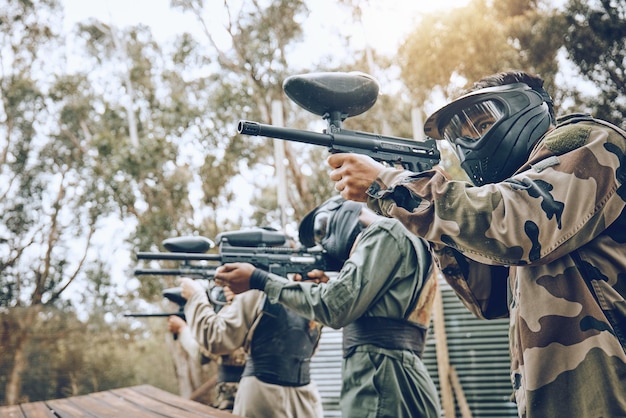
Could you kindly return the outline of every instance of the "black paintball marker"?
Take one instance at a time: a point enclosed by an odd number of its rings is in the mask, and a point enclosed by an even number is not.
[[[341,124],[346,118],[358,115],[370,109],[376,101],[379,91],[379,84],[374,78],[367,74],[359,72],[324,72],[291,76],[284,80],[283,89],[290,99],[304,109],[323,118],[327,123],[327,128],[321,133],[280,127],[243,120],[238,122],[237,131],[241,134],[267,137],[324,146],[332,153],[349,152],[363,154],[391,166],[400,166],[414,172],[429,170],[440,161],[440,153],[433,138],[421,141],[342,129]]]
[[[148,313],[132,313],[124,314],[125,317],[164,317],[177,316],[181,318],[186,321],[186,318],[184,312],[184,307],[186,303],[186,299],[182,297],[181,292],[182,288],[178,287],[173,288],[165,289],[162,293],[164,297],[178,305],[179,309],[177,312],[170,312]],[[178,336],[174,333],[173,337],[175,341]]]
[[[148,313],[132,313],[124,314],[125,317],[162,317],[177,316],[185,320],[184,307],[186,303],[186,299],[182,297],[180,287],[165,289],[162,293],[164,297],[178,305],[179,309],[177,312],[170,312]]]
[[[162,317],[177,316],[186,321],[186,319],[184,311],[184,307],[186,303],[186,299],[181,296],[182,289],[178,287],[173,288],[165,289],[162,293],[165,298],[178,305],[179,309],[177,312],[170,312],[148,313],[130,313],[123,315],[126,317]],[[177,334],[172,335],[175,341],[178,337]]]
[[[194,279],[204,279],[210,281],[208,295],[210,302],[216,307],[226,305],[226,301],[215,298],[212,290],[215,287],[213,281],[217,265],[209,265],[204,261],[194,258],[194,255],[202,255],[215,246],[214,241],[202,236],[184,236],[165,239],[162,243],[163,247],[170,252],[138,253],[136,258],[150,260],[176,260],[180,262],[179,266],[175,268],[164,269],[164,268],[135,269],[134,275],[162,275],[185,276]],[[173,259],[172,254],[177,254]]]
[[[193,254],[203,254],[216,245],[210,239],[200,236],[184,236],[180,237],[169,238],[162,241],[163,247],[170,252],[137,253],[137,259],[158,260],[176,260],[181,262],[177,268],[165,269],[135,269],[134,275],[163,275],[186,276],[198,279],[213,279],[215,272],[217,266],[198,263],[194,262]],[[178,254],[175,258],[171,258],[170,253]]]
[[[281,232],[264,228],[255,228],[251,229],[227,232],[218,234],[219,254],[170,252],[158,253],[151,253],[143,252],[137,253],[137,259],[154,260],[180,260],[189,262],[196,261],[212,262],[211,267],[216,268],[222,264],[238,262],[246,262],[269,272],[285,277],[291,273],[299,273],[305,280],[307,273],[315,269],[326,270],[326,264],[323,250],[311,249],[295,249],[288,245],[288,238]]]

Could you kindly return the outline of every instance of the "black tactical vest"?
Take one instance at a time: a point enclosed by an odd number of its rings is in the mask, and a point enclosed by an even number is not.
[[[243,376],[254,376],[266,383],[284,386],[302,386],[310,383],[310,361],[320,337],[320,331],[318,326],[311,326],[311,321],[298,315],[278,304],[272,304],[266,299],[261,317],[253,335],[250,346],[250,353],[246,361]]]

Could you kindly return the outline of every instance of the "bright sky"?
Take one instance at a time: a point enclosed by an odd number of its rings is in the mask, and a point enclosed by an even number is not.
[[[169,9],[170,0],[62,0],[65,7],[65,27],[69,29],[75,23],[95,16],[101,21],[119,26],[127,26],[142,23],[152,27],[154,35],[160,40],[165,40],[184,31],[199,30],[198,24],[190,14],[185,14]],[[371,0],[369,9],[365,11],[363,17],[366,33],[359,29],[355,29],[353,34],[356,42],[368,42],[378,51],[393,52],[399,41],[411,29],[412,25],[421,13],[443,10],[466,5],[470,0]],[[306,22],[309,32],[315,34],[315,43],[321,48],[328,45],[324,38],[343,28],[343,34],[346,27],[344,7],[337,6],[334,0],[316,0],[309,2],[311,13]],[[213,11],[207,14],[213,16],[219,14],[222,2],[215,0],[209,0],[208,4],[215,4]]]

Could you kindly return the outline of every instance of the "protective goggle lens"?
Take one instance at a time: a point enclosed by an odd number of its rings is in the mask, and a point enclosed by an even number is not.
[[[317,245],[321,245],[322,241],[328,233],[328,230],[331,213],[327,211],[320,211],[315,215],[313,225],[313,237],[314,241]]]
[[[457,139],[461,138],[467,141],[475,142],[482,138],[490,129],[490,128],[504,116],[504,109],[502,103],[492,100],[487,100],[467,107],[456,113],[449,121],[442,130],[444,138],[453,143]]]

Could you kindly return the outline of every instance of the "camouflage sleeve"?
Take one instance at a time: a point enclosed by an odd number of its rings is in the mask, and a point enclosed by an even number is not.
[[[626,141],[616,130],[593,123],[580,123],[553,130],[544,138],[527,165],[505,182],[476,187],[466,182],[450,181],[441,170],[436,170],[410,175],[396,170],[386,169],[368,191],[370,207],[385,215],[397,218],[414,233],[434,243],[450,246],[475,261],[495,265],[523,265],[533,263],[546,263],[564,255],[592,240],[619,216],[625,205],[626,191],[622,183],[626,177],[625,162]]]
[[[438,266],[446,281],[453,289],[459,298],[472,314],[479,318],[486,319],[491,319],[508,317],[509,313],[508,306],[508,293],[507,288],[509,269],[505,266],[491,266],[479,263],[465,257],[457,251],[447,246],[439,245],[433,245],[431,251]]]

